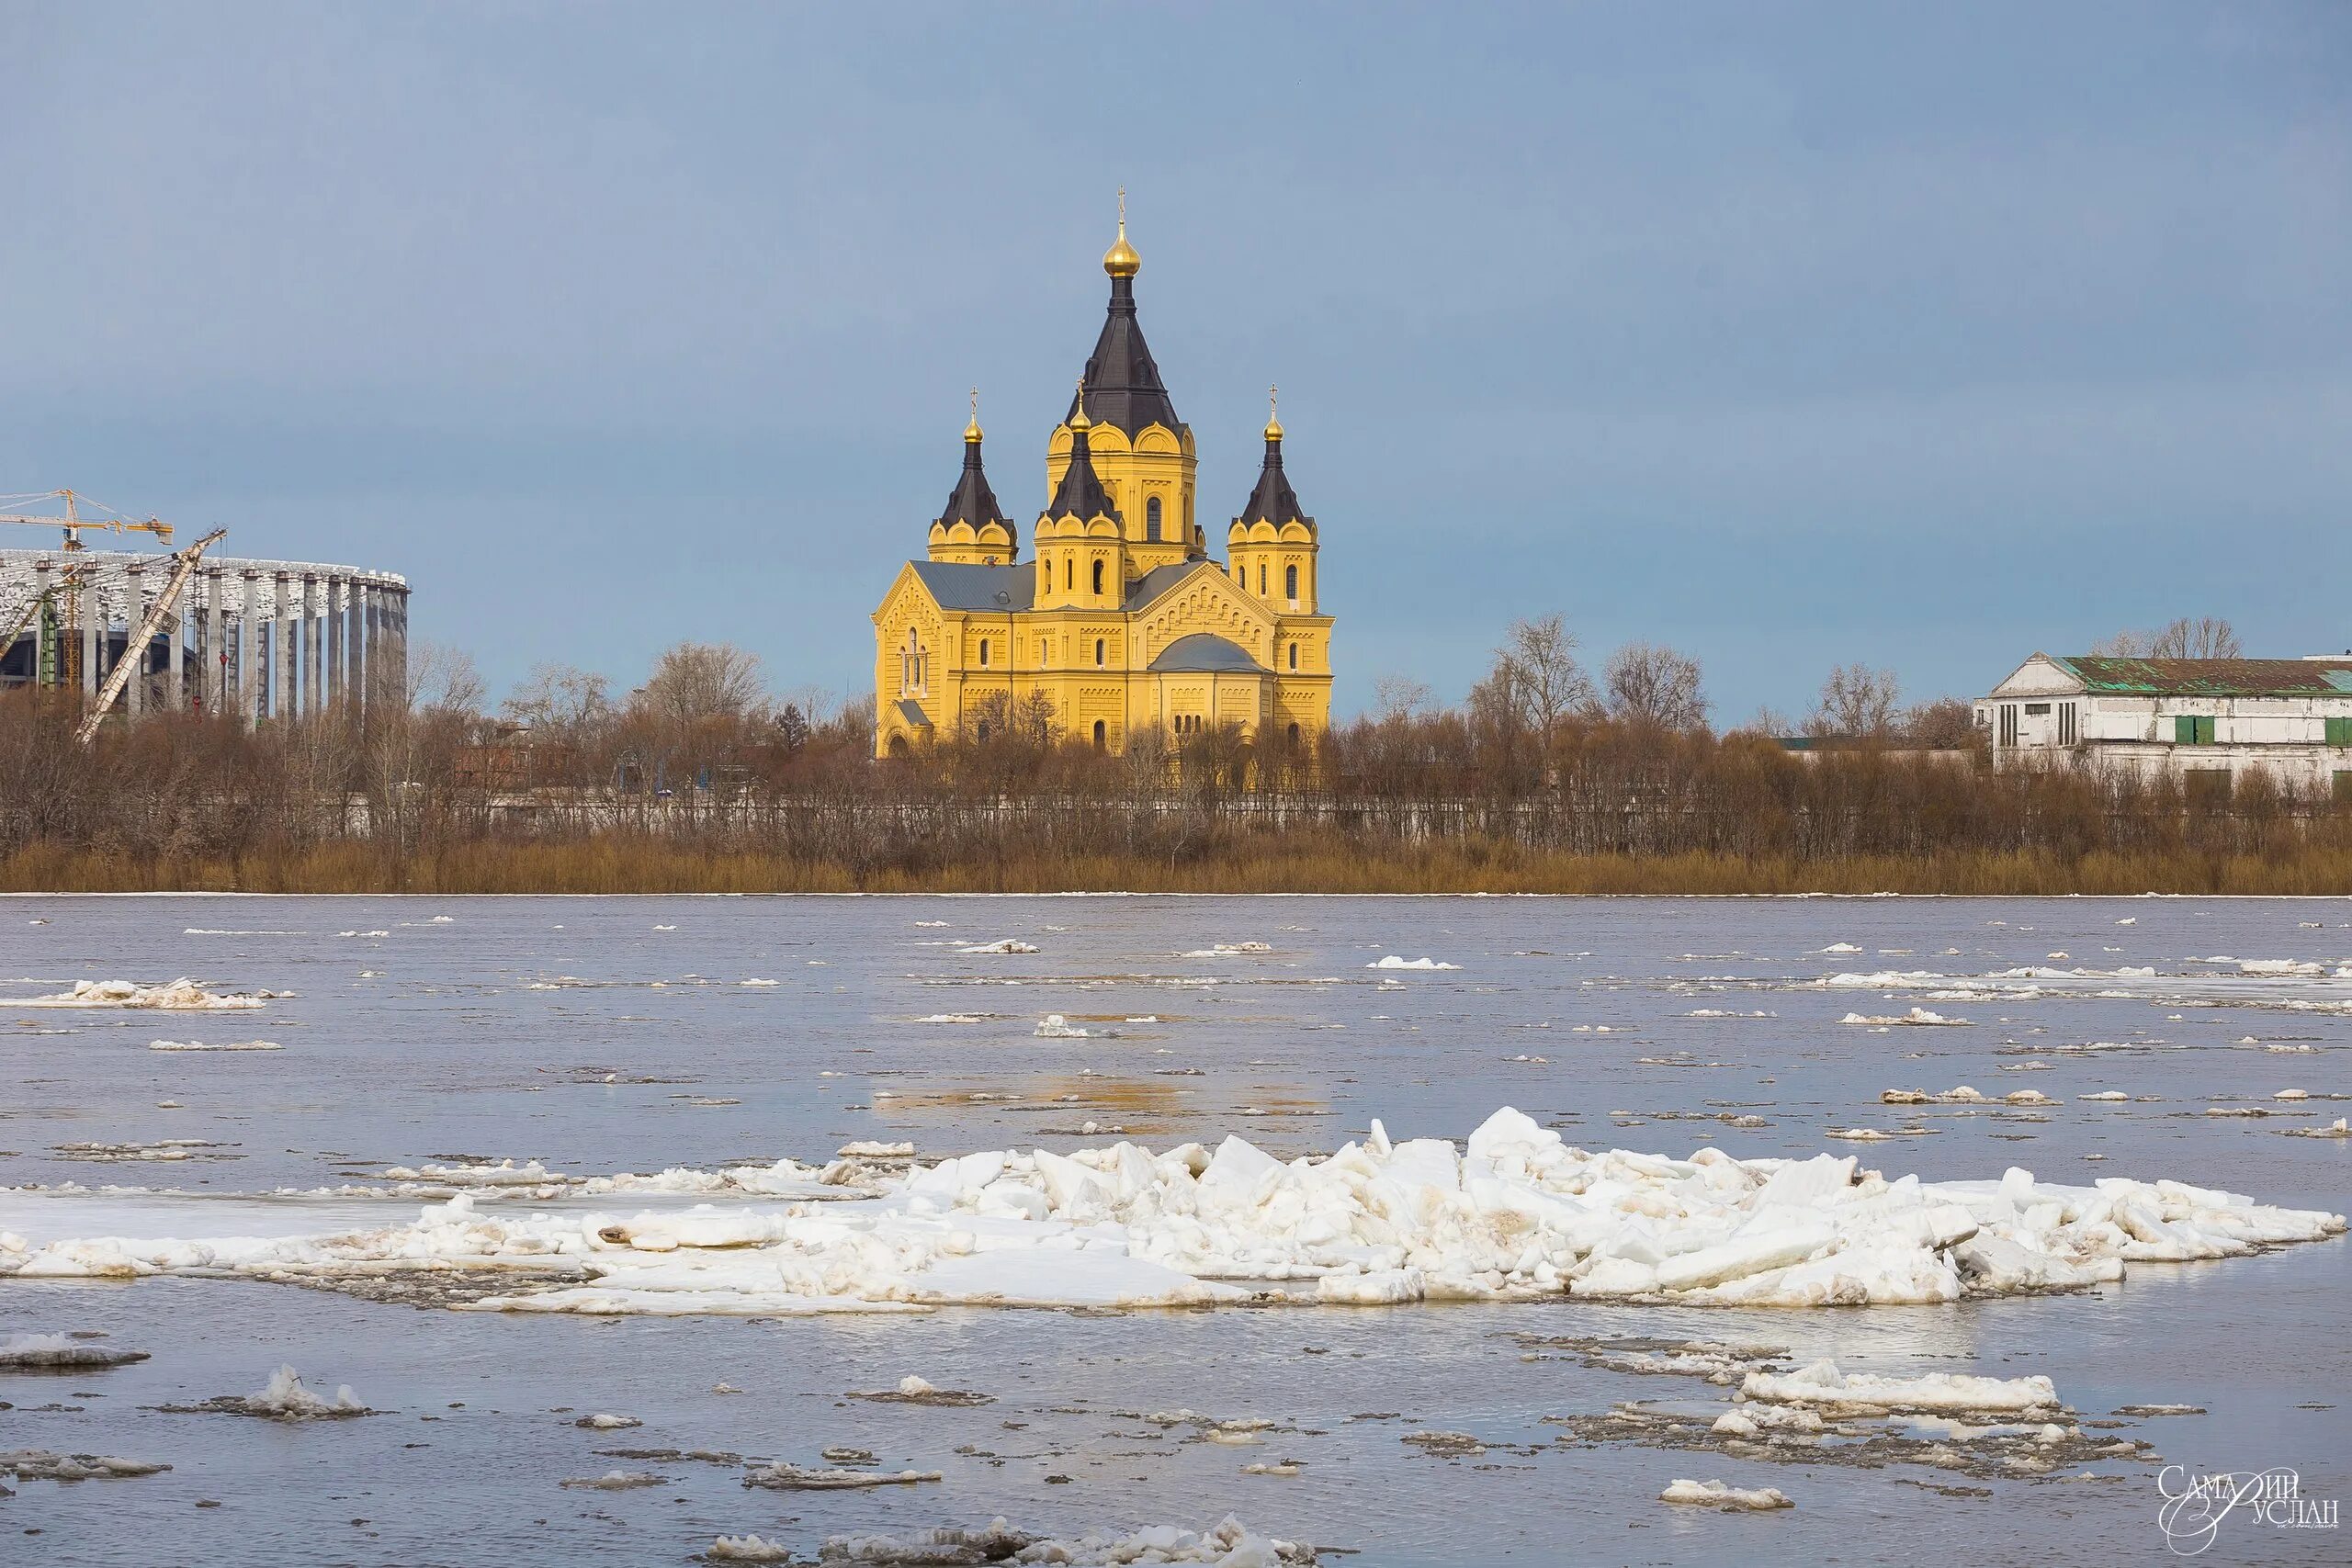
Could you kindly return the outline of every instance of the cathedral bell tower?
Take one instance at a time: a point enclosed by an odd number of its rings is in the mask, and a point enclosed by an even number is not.
[[[1057,445],[1064,445],[1065,457],[1053,498],[1034,530],[1037,547],[1035,608],[1118,608],[1125,601],[1128,567],[1123,518],[1115,501],[1099,475],[1091,453],[1091,436],[1100,428],[1088,417],[1082,386],[1073,413],[1057,432]]]
[[[1304,513],[1283,467],[1283,428],[1273,409],[1273,389],[1270,388],[1270,419],[1263,432],[1265,446],[1261,474],[1241,514],[1233,520],[1227,532],[1228,567],[1235,583],[1264,603],[1275,615],[1317,615],[1317,564],[1318,543],[1315,519]]]
[[[1102,260],[1112,288],[1104,322],[1071,408],[1091,417],[1090,454],[1099,479],[1114,504],[1125,548],[1123,567],[1131,579],[1159,567],[1206,558],[1206,540],[1195,516],[1196,451],[1192,431],[1178,416],[1140,328],[1134,288],[1141,260],[1125,234],[1123,190],[1117,237]],[[1056,429],[1048,445],[1048,490],[1058,490],[1070,457],[1069,423]]]
[[[982,432],[977,418],[977,388],[972,392],[972,415],[964,434],[965,449],[962,472],[942,514],[930,525],[928,548],[931,561],[985,565],[1013,564],[1017,556],[1017,537],[1012,522],[1004,515],[985,475],[982,461]]]

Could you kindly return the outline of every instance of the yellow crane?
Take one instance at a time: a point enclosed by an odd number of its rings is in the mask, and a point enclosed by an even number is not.
[[[77,508],[88,500],[70,489],[0,498],[0,503],[63,500],[63,515],[40,515],[0,512],[0,524],[61,527],[64,550],[70,554],[85,550],[80,533],[93,530],[118,533],[147,533],[168,544],[173,535],[173,526],[152,515],[141,521],[100,505],[95,509],[99,515],[85,516]],[[81,637],[80,601],[80,574],[72,571],[70,560],[63,580],[65,609],[64,625],[71,629],[65,640],[62,683],[69,690],[80,685]]]

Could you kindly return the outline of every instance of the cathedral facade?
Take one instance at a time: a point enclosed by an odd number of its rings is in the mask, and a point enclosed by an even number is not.
[[[979,738],[1015,716],[1114,752],[1152,732],[1173,741],[1231,725],[1250,739],[1307,746],[1329,722],[1331,618],[1319,609],[1317,522],[1303,511],[1283,469],[1282,426],[1270,415],[1256,487],[1225,531],[1226,559],[1210,557],[1207,532],[1195,517],[1195,438],[1176,412],[1139,327],[1133,283],[1140,265],[1121,220],[1117,241],[1102,259],[1111,287],[1107,318],[1065,419],[1049,434],[1046,457],[1047,505],[1031,527],[1031,557],[1023,559],[1019,528],[1000,504],[984,470],[978,412],[964,433],[963,470],[944,511],[929,526],[927,558],[904,564],[875,614],[877,755],[902,754],[933,739]]]

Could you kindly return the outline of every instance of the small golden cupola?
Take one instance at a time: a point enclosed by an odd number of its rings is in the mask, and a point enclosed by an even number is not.
[[[962,472],[942,514],[933,522],[929,533],[929,558],[933,561],[986,565],[1012,564],[1018,555],[1015,525],[1004,513],[986,477],[982,460],[982,433],[977,415],[978,392],[973,389],[970,418],[964,434],[965,450]]]
[[[1283,430],[1278,419],[1276,389],[1270,388],[1270,417],[1262,432],[1265,445],[1261,474],[1241,514],[1233,519],[1228,531],[1228,567],[1235,583],[1280,613],[1317,615],[1316,569],[1317,533],[1314,518],[1305,513],[1283,468]]]

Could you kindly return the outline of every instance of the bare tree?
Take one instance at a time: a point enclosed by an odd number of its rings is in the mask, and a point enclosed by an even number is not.
[[[1595,705],[1595,692],[1575,656],[1577,643],[1557,614],[1512,623],[1502,649],[1498,649],[1492,680],[1525,726],[1549,743],[1564,719]]]
[[[1931,750],[1964,749],[1980,738],[1973,704],[1962,698],[1945,697],[1910,705],[1898,716],[1896,727],[1908,745]]]
[[[732,645],[682,643],[662,653],[647,683],[633,694],[634,700],[655,716],[676,723],[692,724],[714,718],[740,718],[754,715],[763,706],[764,696],[758,658]]]
[[[505,700],[502,709],[508,719],[524,724],[537,732],[560,734],[575,730],[604,716],[609,709],[608,681],[604,675],[570,666],[544,662],[534,666],[528,677]]]
[[[1602,686],[1605,709],[1611,718],[1623,722],[1647,724],[1673,729],[1698,729],[1705,727],[1710,705],[1703,692],[1701,668],[1697,660],[1664,646],[1633,642],[1613,652],[1604,668]]]
[[[469,654],[456,647],[433,641],[415,644],[408,660],[408,703],[413,708],[469,716],[480,716],[486,701],[487,689]]]
[[[2154,636],[2148,657],[2156,658],[2196,659],[2235,659],[2243,656],[2243,645],[2229,622],[2215,616],[2176,619]]]
[[[1433,703],[1434,694],[1431,687],[1425,682],[1402,674],[1387,674],[1380,677],[1374,682],[1373,709],[1375,718],[1384,723],[1395,724],[1407,720]]]
[[[1807,730],[1815,736],[1883,737],[1890,729],[1900,694],[1899,681],[1893,671],[1873,671],[1858,662],[1834,668],[1822,688]]]
[[[2093,646],[2092,654],[2103,657],[2188,659],[2243,658],[2243,645],[2229,622],[2214,616],[2179,617],[2156,632],[2131,629],[2122,630]]]

